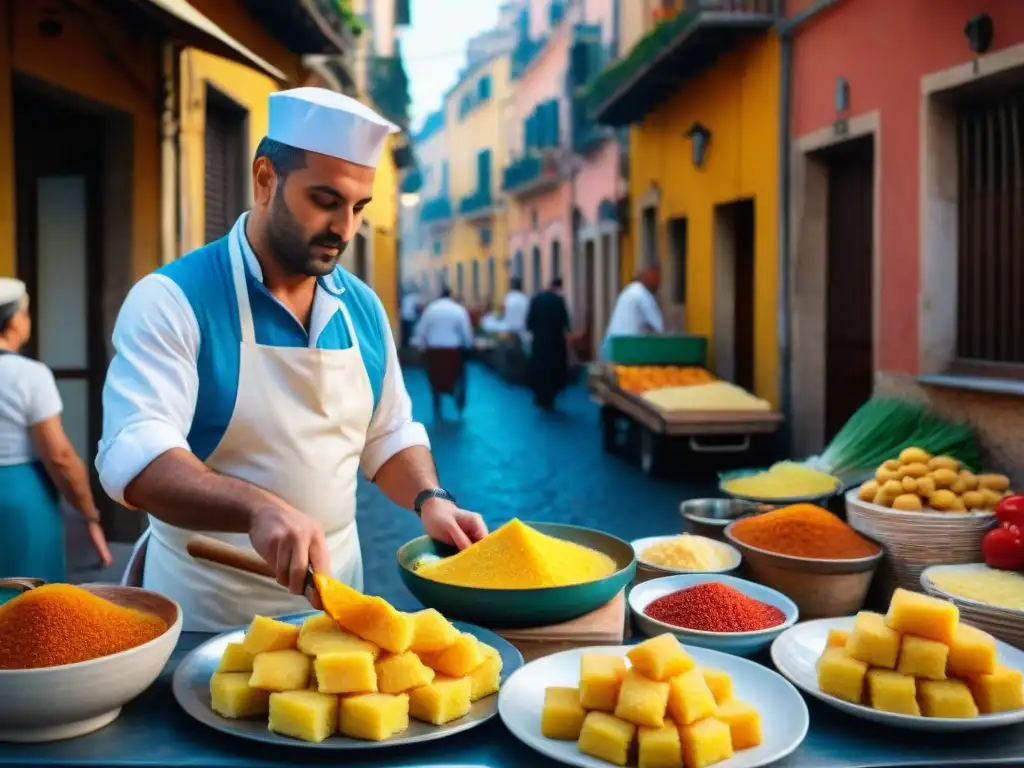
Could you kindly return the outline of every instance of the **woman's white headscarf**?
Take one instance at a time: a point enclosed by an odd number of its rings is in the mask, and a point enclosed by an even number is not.
[[[0,331],[7,323],[22,307],[27,296],[27,287],[23,281],[13,278],[0,277]]]

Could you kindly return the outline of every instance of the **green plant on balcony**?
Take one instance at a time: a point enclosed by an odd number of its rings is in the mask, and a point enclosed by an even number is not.
[[[334,5],[338,13],[342,18],[345,24],[354,36],[358,37],[365,31],[366,27],[365,23],[353,10],[351,4],[351,0],[334,0]]]
[[[693,22],[698,14],[688,11],[657,23],[656,27],[639,40],[627,55],[605,67],[597,76],[589,86],[589,100],[591,109],[596,109],[611,97],[637,72],[645,69],[656,59],[663,49],[675,39],[679,33]]]

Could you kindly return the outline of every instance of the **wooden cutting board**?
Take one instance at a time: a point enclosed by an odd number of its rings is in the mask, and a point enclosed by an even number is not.
[[[515,629],[494,629],[493,631],[518,648],[527,662],[539,657],[575,648],[598,645],[622,645],[628,634],[626,601],[623,591],[603,606],[588,614],[564,623],[533,628]]]

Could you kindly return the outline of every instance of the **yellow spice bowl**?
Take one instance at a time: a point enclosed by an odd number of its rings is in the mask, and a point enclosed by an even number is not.
[[[414,570],[414,564],[426,555],[446,557],[456,553],[455,549],[423,535],[409,541],[398,550],[397,557],[400,576],[404,584],[423,605],[437,610],[446,616],[486,627],[513,628],[545,626],[565,622],[592,612],[614,598],[632,579],[636,570],[635,552],[628,543],[607,533],[583,527],[547,522],[526,522],[527,525],[543,534],[584,546],[610,556],[617,569],[609,576],[588,582],[566,586],[529,589],[492,589],[452,585],[424,578]]]
[[[77,737],[100,729],[117,718],[123,706],[146,690],[158,677],[173,652],[182,628],[182,612],[177,603],[155,592],[132,587],[103,584],[85,584],[82,588],[115,604],[161,616],[169,628],[161,635],[146,643],[118,653],[68,665],[20,670],[0,670],[0,742],[47,742]]]
[[[728,526],[724,533],[728,542],[741,552],[750,576],[755,580],[784,594],[796,603],[803,619],[829,618],[852,615],[862,608],[867,597],[873,578],[885,552],[880,546],[877,553],[863,558],[836,560],[798,557],[779,554],[748,545],[735,537],[732,532],[737,521]]]

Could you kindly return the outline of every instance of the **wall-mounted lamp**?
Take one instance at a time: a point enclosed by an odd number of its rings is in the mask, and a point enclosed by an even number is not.
[[[984,12],[969,19],[964,27],[964,33],[968,40],[970,48],[975,54],[982,54],[990,49],[994,34],[994,24],[992,18]]]
[[[699,122],[695,122],[687,132],[686,137],[690,140],[692,152],[691,157],[694,167],[699,169],[703,167],[707,151],[711,138],[711,131]]]

